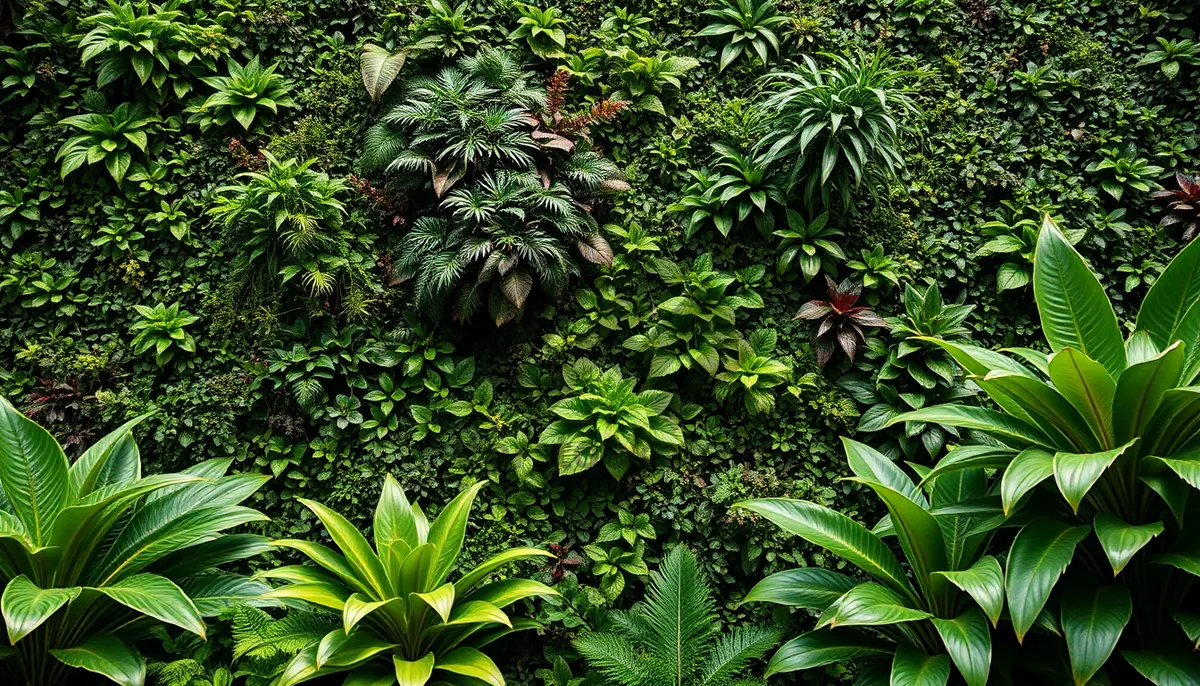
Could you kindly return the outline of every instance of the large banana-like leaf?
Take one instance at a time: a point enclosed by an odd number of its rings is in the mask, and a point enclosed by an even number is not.
[[[478,492],[487,482],[481,481],[466,489],[445,506],[429,529],[428,541],[437,547],[438,553],[433,575],[432,583],[440,584],[446,580],[453,569],[461,552],[467,523],[471,507]]]
[[[108,461],[121,443],[125,452],[119,453],[128,456],[128,445],[133,442],[131,434],[133,428],[154,413],[145,413],[127,422],[92,445],[70,466],[69,472],[72,500],[86,496],[99,487],[109,485],[109,479],[102,478],[107,474],[126,474],[130,472],[129,466],[108,471]],[[136,464],[135,479],[140,477],[140,464]]]
[[[51,650],[52,655],[64,664],[98,674],[122,686],[143,686],[146,674],[146,666],[144,660],[132,649],[120,640],[108,634],[97,634],[70,648]]]
[[[22,523],[32,542],[39,546],[48,544],[54,521],[67,503],[70,494],[68,459],[55,439],[42,427],[25,417],[4,398],[0,397],[0,486],[13,512]]]
[[[1039,234],[1034,263],[1033,288],[1043,332],[1052,351],[1070,347],[1081,351],[1107,369],[1113,378],[1118,378],[1126,366],[1125,346],[1114,311],[1100,283],[1084,260],[1047,215]]]
[[[809,669],[861,658],[879,657],[895,654],[895,645],[853,629],[821,629],[806,633],[784,644],[772,657],[763,676],[769,677],[775,674]]]
[[[992,653],[991,635],[985,616],[976,608],[972,608],[953,619],[932,618],[931,619],[951,658],[969,686],[985,686],[990,672]]]
[[[297,499],[312,511],[322,523],[336,545],[341,549],[346,561],[354,571],[355,576],[371,589],[370,596],[374,599],[382,599],[390,597],[390,584],[382,564],[361,532],[340,514],[315,501],[301,498]]]
[[[907,605],[905,598],[883,585],[869,582],[857,585],[828,607],[822,614],[817,624],[818,629],[828,626],[832,628],[844,626],[879,626],[917,621],[931,617],[930,613]]]
[[[1152,359],[1130,365],[1118,380],[1112,406],[1114,411],[1113,426],[1115,444],[1120,444],[1141,436],[1162,403],[1166,392],[1175,387],[1180,380],[1184,358],[1184,346],[1177,342]]]
[[[1124,650],[1120,653],[1140,674],[1156,686],[1200,686],[1200,664],[1191,654],[1166,650],[1144,651],[1134,651]]]
[[[852,588],[859,584],[849,577],[832,571],[817,567],[803,567],[775,573],[759,581],[738,605],[750,602],[769,602],[791,607],[810,609],[822,611]]]
[[[903,568],[890,549],[877,537],[860,524],[845,516],[830,509],[810,502],[778,498],[744,501],[734,506],[744,508],[763,516],[781,528],[810,542],[823,547],[840,556],[914,602],[919,601],[905,575]]]
[[[1179,338],[1178,334],[1188,316],[1200,316],[1200,311],[1192,313],[1192,308],[1200,299],[1200,250],[1193,241],[1184,247],[1171,261],[1161,275],[1147,292],[1137,316],[1136,330],[1147,332],[1160,349],[1165,349]],[[1195,339],[1184,339],[1190,349]]]
[[[1131,442],[1117,448],[1102,452],[1089,454],[1056,453],[1053,459],[1054,476],[1060,491],[1076,514],[1083,499],[1101,476],[1115,461],[1139,439],[1134,438]]]
[[[435,664],[435,669],[482,681],[491,686],[505,686],[505,681],[499,669],[487,655],[473,648],[467,647],[459,647],[437,660]]]
[[[1074,348],[1063,348],[1051,356],[1049,364],[1050,377],[1056,390],[1063,395],[1080,414],[1091,431],[1097,448],[1103,449],[1113,447],[1114,420],[1113,415],[1113,403],[1117,387],[1112,375],[1100,364]]]
[[[1163,531],[1164,527],[1161,521],[1143,525],[1130,525],[1110,514],[1102,513],[1096,516],[1093,523],[1098,539],[1113,569],[1114,577],[1120,573],[1137,552]]]
[[[81,589],[77,587],[41,589],[30,580],[24,574],[10,580],[4,589],[0,602],[0,607],[10,643],[14,645],[47,620],[56,612],[78,595]]]
[[[110,586],[88,589],[105,595],[117,602],[137,612],[176,626],[205,638],[205,626],[199,611],[179,586],[164,577],[151,574],[138,574],[124,579]]]
[[[943,686],[948,682],[951,670],[949,658],[945,655],[928,655],[915,648],[902,644],[897,650],[892,663],[890,678],[890,686]]]
[[[1075,686],[1086,686],[1094,675],[1101,669],[1115,648],[1125,626],[1132,616],[1132,605],[1128,590],[1123,586],[1098,587],[1083,580],[1067,584],[1062,597],[1061,621],[1070,659],[1073,681]]]
[[[967,570],[949,571],[937,573],[970,595],[989,618],[994,627],[998,624],[1003,606],[1004,596],[1004,572],[997,559],[989,555],[985,555]]]
[[[979,386],[992,397],[1002,394],[1020,407],[1021,413],[1017,415],[1042,432],[1050,441],[1041,445],[1070,449],[1097,450],[1101,445],[1076,408],[1059,392],[1041,380],[1006,372],[995,372],[985,377],[973,379]],[[1014,414],[1012,406],[1003,406],[1010,414]]]
[[[1014,539],[1009,555],[1005,579],[1005,588],[1014,630],[1019,641],[1023,641],[1024,636],[1033,625],[1046,603],[1051,592],[1073,557],[1076,545],[1091,532],[1088,526],[1072,527],[1047,518],[1039,518],[1024,526]]]

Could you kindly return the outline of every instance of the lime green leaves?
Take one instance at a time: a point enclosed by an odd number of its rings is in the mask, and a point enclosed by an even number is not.
[[[0,454],[4,459],[0,461],[0,486],[13,512],[23,525],[32,546],[50,545],[49,536],[55,519],[67,504],[69,493],[69,465],[63,450],[47,431],[22,415],[5,398],[0,398]]]
[[[62,607],[79,594],[80,588],[67,589],[57,588],[46,590],[39,588],[23,574],[9,581],[0,598],[0,607],[10,643],[14,645],[44,622]]]

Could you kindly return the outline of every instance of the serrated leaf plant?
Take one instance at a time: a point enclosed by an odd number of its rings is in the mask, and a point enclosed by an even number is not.
[[[95,442],[71,464],[58,443],[46,430],[20,414],[8,401],[0,397],[0,546],[4,550],[0,567],[0,613],[7,636],[0,665],[1,681],[59,686],[100,681],[135,686],[144,682],[147,665],[134,644],[154,626],[171,625],[205,638],[205,620],[232,605],[254,601],[270,587],[217,568],[271,549],[265,538],[256,535],[223,533],[238,526],[268,519],[242,503],[264,484],[268,477],[255,474],[225,475],[232,459],[210,459],[180,473],[143,475],[140,452],[131,432],[147,415],[132,420]]]
[[[559,473],[563,476],[582,472],[601,462],[614,478],[620,479],[629,470],[633,457],[650,463],[654,455],[674,455],[684,443],[678,417],[671,409],[673,394],[660,390],[634,391],[638,379],[624,377],[616,365],[602,372],[590,359],[582,358],[564,368],[563,377],[572,395],[555,403],[549,410],[557,417],[540,435],[539,443],[558,446]]]
[[[290,565],[265,571],[259,576],[288,582],[265,597],[304,603],[339,613],[342,624],[297,654],[274,683],[278,686],[288,686],[331,675],[345,674],[343,684],[419,686],[448,683],[478,683],[505,686],[505,680],[494,660],[481,650],[494,641],[513,632],[541,627],[535,620],[511,616],[504,609],[522,599],[558,595],[555,590],[539,582],[521,578],[489,579],[494,572],[518,560],[554,556],[535,548],[514,548],[495,554],[470,570],[459,570],[471,505],[486,482],[476,483],[448,502],[431,523],[418,503],[410,502],[397,481],[387,474],[373,520],[372,541],[343,516],[315,501],[300,500],[318,519],[340,552],[313,541],[293,539],[275,540],[274,546],[295,550],[310,558],[316,565]],[[459,569],[456,582],[448,580]]]
[[[1034,263],[1033,289],[1049,354],[1022,348],[1010,356],[964,343],[922,338],[947,350],[994,403],[996,408],[943,404],[900,415],[891,421],[933,421],[986,435],[988,457],[967,460],[975,446],[949,453],[926,478],[982,466],[992,470],[990,508],[1018,530],[1008,548],[1004,577],[991,582],[989,593],[1004,594],[1015,638],[1023,640],[1045,612],[1062,619],[1062,640],[1052,639],[1038,665],[1052,670],[1057,659],[1062,681],[1083,684],[1096,677],[1123,684],[1142,678],[1157,684],[1180,684],[1171,673],[1200,674],[1200,665],[1190,653],[1195,641],[1193,576],[1200,570],[1190,515],[1200,460],[1194,448],[1200,431],[1200,387],[1194,385],[1200,370],[1200,286],[1193,277],[1200,265],[1200,249],[1191,243],[1175,257],[1145,296],[1129,336],[1124,335],[1102,285],[1057,225],[1047,217],[1040,231]]]

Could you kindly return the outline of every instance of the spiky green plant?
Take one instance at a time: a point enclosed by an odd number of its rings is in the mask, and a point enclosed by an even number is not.
[[[696,36],[725,36],[727,40],[719,59],[719,72],[743,55],[756,55],[765,66],[769,62],[771,51],[780,52],[780,41],[773,28],[790,21],[787,16],[779,13],[774,0],[721,0],[718,7],[706,10],[702,13],[716,20],[698,32]]]
[[[290,95],[291,86],[283,76],[276,73],[277,64],[263,68],[256,55],[244,67],[231,59],[228,63],[228,76],[203,77],[204,82],[216,91],[197,106],[189,109],[192,114],[188,122],[199,123],[203,132],[215,126],[225,126],[235,120],[245,131],[260,130],[282,108],[297,107]]]

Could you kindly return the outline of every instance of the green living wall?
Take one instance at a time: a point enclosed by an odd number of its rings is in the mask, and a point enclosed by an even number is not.
[[[775,622],[791,637],[812,620],[738,602],[765,575],[801,565],[844,570],[844,561],[782,532],[734,502],[780,496],[810,500],[874,525],[886,513],[868,488],[851,480],[840,437],[851,436],[899,462],[931,466],[969,432],[932,421],[888,422],[900,413],[951,400],[987,404],[947,352],[909,336],[936,336],[992,348],[1045,348],[1031,286],[1038,230],[1048,215],[1097,273],[1128,331],[1149,286],[1197,231],[1193,175],[1199,170],[1200,8],[1188,2],[958,0],[575,3],[540,6],[501,1],[189,0],[156,4],[88,0],[0,0],[0,393],[55,436],[71,458],[125,420],[153,411],[136,429],[146,473],[177,472],[212,458],[233,458],[231,470],[271,476],[246,502],[271,518],[254,530],[274,538],[320,538],[324,531],[300,498],[319,500],[366,528],[388,474],[413,498],[435,506],[480,483],[465,555],[474,563],[511,546],[544,547],[555,557],[518,568],[563,593],[520,608],[546,626],[514,643],[499,662],[511,683],[569,685],[548,671],[556,657],[585,672],[571,638],[642,597],[650,570],[678,543],[694,550],[727,622]],[[837,683],[855,674],[839,664],[773,678],[783,683]],[[283,549],[249,561],[251,569],[294,558]],[[169,639],[158,660],[193,654]]]

